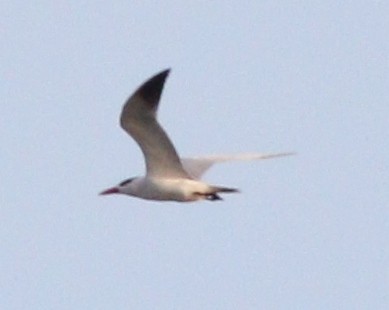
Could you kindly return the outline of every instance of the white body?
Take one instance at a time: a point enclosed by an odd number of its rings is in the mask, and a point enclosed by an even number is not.
[[[222,200],[218,193],[231,193],[238,192],[237,189],[210,185],[198,180],[214,163],[232,160],[243,160],[262,159],[288,155],[291,153],[272,154],[268,155],[256,154],[247,154],[231,156],[213,156],[190,159],[180,159],[170,139],[157,120],[157,111],[164,84],[170,70],[164,70],[151,78],[141,85],[127,101],[123,107],[120,119],[121,127],[137,142],[143,153],[146,165],[146,176],[129,179],[112,188],[105,190],[101,194],[121,193],[145,199],[164,201],[170,200],[184,202],[202,200]]]
[[[215,189],[215,188],[205,183],[199,181],[187,179],[172,179],[166,178],[144,177],[135,178],[129,185],[120,189],[120,193],[126,194],[144,199],[151,200],[167,201],[168,200],[182,202],[188,202],[206,199],[207,193],[212,193]]]

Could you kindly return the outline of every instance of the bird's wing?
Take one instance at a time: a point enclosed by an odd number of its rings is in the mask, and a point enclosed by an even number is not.
[[[258,160],[267,159],[285,156],[294,155],[294,153],[278,153],[270,154],[250,153],[245,154],[227,155],[220,155],[208,156],[192,158],[181,158],[182,164],[185,170],[192,178],[196,179],[200,179],[202,176],[213,164],[218,163],[230,161],[237,161]]]
[[[147,175],[157,177],[179,177],[187,178],[189,177],[183,168],[180,160],[174,146],[165,132],[159,124],[157,120],[157,111],[159,102],[165,81],[171,69],[167,69],[157,74],[148,80],[138,88],[132,96],[128,99],[123,108],[120,120],[121,127],[138,143],[144,155],[146,164]]]

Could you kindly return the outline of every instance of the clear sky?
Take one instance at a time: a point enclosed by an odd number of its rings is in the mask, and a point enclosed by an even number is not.
[[[0,2],[0,48],[2,112],[0,116],[1,165],[0,208],[0,309],[389,309],[389,101],[389,5],[387,1],[44,1],[16,1]],[[188,204],[151,202],[123,196],[99,197],[98,192],[128,177],[143,174],[143,158],[137,146],[119,127],[118,120],[122,104],[135,88],[147,78],[167,67],[172,67],[161,102],[159,118],[183,156],[225,153],[296,151],[298,156],[267,161],[223,164],[213,168],[205,177],[211,183],[241,188],[242,194],[225,196],[224,202],[204,202]]]

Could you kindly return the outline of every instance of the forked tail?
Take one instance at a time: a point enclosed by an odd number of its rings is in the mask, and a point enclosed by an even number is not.
[[[219,200],[224,200],[217,194],[220,193],[238,193],[239,191],[238,189],[234,188],[221,187],[217,186],[213,186],[212,188],[212,192],[206,194],[206,200],[214,201]]]
[[[215,192],[216,193],[235,193],[239,192],[239,190],[235,188],[231,188],[215,186],[212,188]]]

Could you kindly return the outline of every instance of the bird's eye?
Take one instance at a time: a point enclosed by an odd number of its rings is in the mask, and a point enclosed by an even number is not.
[[[134,180],[134,178],[131,178],[127,179],[123,181],[120,183],[119,184],[120,186],[124,186],[130,183]]]

